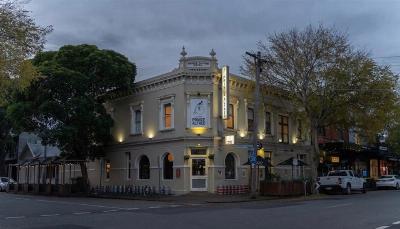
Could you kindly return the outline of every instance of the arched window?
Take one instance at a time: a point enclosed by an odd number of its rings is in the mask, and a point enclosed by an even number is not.
[[[139,163],[139,179],[150,179],[150,164],[149,160],[147,156],[143,155],[144,156],[141,156]]]
[[[166,153],[163,160],[163,178],[166,179],[173,179],[173,155],[170,153]]]
[[[235,163],[235,158],[233,154],[232,153],[228,153],[225,159],[225,179],[235,179],[236,172]]]

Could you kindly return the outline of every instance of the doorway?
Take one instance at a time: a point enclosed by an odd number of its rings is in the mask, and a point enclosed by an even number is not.
[[[207,183],[208,183],[206,158],[200,157],[194,157],[196,158],[191,158],[191,191],[207,191]]]

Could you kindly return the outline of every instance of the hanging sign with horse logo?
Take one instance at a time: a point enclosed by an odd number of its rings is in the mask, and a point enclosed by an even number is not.
[[[190,108],[191,113],[191,117],[190,124],[191,122],[191,127],[208,127],[209,120],[209,116],[208,101],[206,98],[192,98],[191,101],[190,105],[191,109]]]

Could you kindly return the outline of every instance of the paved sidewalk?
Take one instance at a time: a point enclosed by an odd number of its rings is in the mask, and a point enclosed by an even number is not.
[[[249,194],[241,195],[220,195],[209,193],[204,193],[200,192],[198,193],[191,193],[183,195],[174,196],[167,196],[145,197],[113,196],[107,195],[93,196],[91,197],[98,198],[104,198],[127,199],[139,200],[156,201],[166,202],[181,203],[199,204],[210,203],[237,203],[242,202],[265,201],[273,200],[290,201],[298,201],[311,200],[325,198],[327,195],[311,195],[306,197],[302,196],[287,197],[271,196],[258,196],[255,198],[251,198]]]

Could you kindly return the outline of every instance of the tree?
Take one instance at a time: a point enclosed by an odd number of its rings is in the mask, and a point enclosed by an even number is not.
[[[52,30],[51,26],[43,27],[36,24],[33,19],[28,14],[29,12],[23,9],[17,1],[0,0],[0,88],[2,88],[0,95],[0,106],[4,106],[9,100],[13,90],[18,89],[20,90],[26,87],[29,83],[36,75],[36,73],[31,64],[32,63],[26,59],[30,58],[38,52],[42,50],[45,42],[45,36]]]
[[[14,126],[30,130],[39,134],[45,143],[52,144],[59,147],[63,155],[81,160],[85,160],[102,155],[105,146],[111,139],[110,129],[113,125],[113,121],[103,105],[105,95],[119,91],[129,91],[133,84],[136,73],[136,66],[122,55],[110,50],[101,50],[92,45],[82,45],[74,46],[68,45],[62,47],[57,51],[39,53],[33,60],[34,65],[38,68],[41,76],[33,82],[27,91],[19,95],[16,103],[12,104],[7,111],[8,117],[13,120]],[[83,179],[88,182],[86,163],[80,163]]]
[[[271,86],[267,88],[278,88],[286,92],[290,99],[304,114],[310,126],[310,136],[314,153],[312,166],[313,178],[316,178],[316,168],[319,162],[319,147],[317,139],[318,128],[327,126],[336,125],[344,127],[359,127],[368,135],[374,135],[385,128],[392,115],[398,99],[395,89],[396,77],[387,67],[379,67],[365,52],[355,49],[350,45],[346,35],[331,28],[326,28],[322,26],[314,27],[310,25],[301,31],[294,29],[287,32],[277,33],[268,37],[267,42],[258,42],[258,48],[261,52],[265,61],[262,71],[262,83]],[[245,59],[245,66],[244,71],[248,74],[252,72],[254,68],[250,59]]]
[[[5,173],[4,159],[7,153],[6,146],[12,138],[11,133],[12,127],[10,122],[6,119],[5,112],[7,105],[11,103],[14,95],[17,91],[21,91],[28,87],[32,79],[37,76],[37,72],[30,61],[26,59],[31,57],[39,51],[43,49],[46,34],[51,31],[51,27],[42,27],[36,24],[32,18],[28,14],[29,12],[23,9],[17,1],[12,1],[0,0],[0,89],[0,175],[4,177]]]

